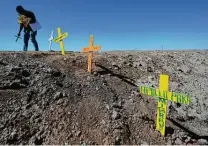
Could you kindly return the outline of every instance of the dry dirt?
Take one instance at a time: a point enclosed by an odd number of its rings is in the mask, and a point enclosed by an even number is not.
[[[208,51],[181,51],[159,52],[155,51],[147,52],[130,51],[128,52],[121,51],[119,52],[102,52],[94,54],[93,73],[91,74],[87,72],[87,55],[80,53],[67,53],[65,57],[61,56],[59,52],[29,52],[25,53],[21,52],[0,52],[0,144],[34,144],[38,145],[47,144],[108,144],[177,144],[208,144]],[[165,137],[161,136],[159,132],[155,129],[155,124],[157,101],[155,98],[145,96],[140,94],[138,90],[140,85],[146,85],[158,88],[159,76],[162,72],[170,76],[169,87],[171,91],[188,94],[191,98],[191,105],[184,105],[168,102],[168,111]]]

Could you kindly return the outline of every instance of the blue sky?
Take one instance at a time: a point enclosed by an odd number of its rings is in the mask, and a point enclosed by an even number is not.
[[[2,0],[0,7],[0,16],[1,20],[0,25],[0,50],[10,50],[21,51],[23,47],[23,41],[22,39],[15,43],[15,36],[18,32],[19,27],[17,21],[16,5],[21,5],[26,9],[33,11],[42,26],[42,29],[38,31],[37,39],[39,44],[40,50],[47,51],[49,44],[48,39],[52,30],[54,31],[54,36],[57,37],[57,27],[61,26],[62,33],[68,32],[69,36],[64,40],[65,50],[79,51],[84,47],[89,46],[89,35],[93,34],[95,38],[95,45],[101,45],[103,51],[113,50],[156,49],[161,49],[162,44],[164,49],[203,49],[208,47],[208,0],[60,0],[56,1],[52,0]],[[59,45],[53,43],[52,48],[57,51],[60,50]],[[32,43],[29,41],[29,50],[34,50]]]

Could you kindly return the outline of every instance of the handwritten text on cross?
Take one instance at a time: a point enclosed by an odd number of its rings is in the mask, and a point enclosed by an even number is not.
[[[190,104],[190,98],[187,96],[186,95],[173,92],[169,92],[168,89],[168,82],[169,76],[167,75],[160,75],[160,85],[159,89],[157,89],[149,87],[144,86],[140,86],[140,93],[150,96],[155,97],[159,100],[158,101],[157,116],[156,129],[160,131],[163,136],[165,135],[166,115],[167,111],[167,100],[170,101],[176,102],[177,103],[186,104],[186,105]]]

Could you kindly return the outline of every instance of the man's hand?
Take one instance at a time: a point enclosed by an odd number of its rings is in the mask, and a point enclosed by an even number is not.
[[[17,35],[19,38],[21,36],[21,32],[20,31]]]
[[[20,35],[22,34],[18,33],[15,37],[16,37],[16,43],[20,37],[20,39],[21,39]]]

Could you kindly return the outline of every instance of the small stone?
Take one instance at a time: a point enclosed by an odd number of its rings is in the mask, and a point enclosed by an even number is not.
[[[175,141],[175,144],[178,145],[182,145],[183,143],[178,137]]]
[[[0,129],[4,128],[4,125],[2,124],[0,124]]]
[[[123,102],[121,101],[119,101],[118,104],[119,107],[122,107]]]
[[[96,91],[100,90],[99,89],[99,87],[96,87]]]
[[[106,121],[102,119],[101,124],[105,125],[106,123]]]
[[[141,145],[150,145],[145,141],[141,141]]]
[[[127,64],[127,60],[126,62],[125,60],[121,63],[126,64]]]
[[[103,82],[102,85],[105,86],[108,84],[105,82]]]
[[[121,61],[124,59],[120,58],[117,60]]]
[[[12,138],[13,137],[17,134],[17,131],[15,129],[11,134]]]
[[[122,68],[122,64],[118,64],[118,67],[121,68]]]
[[[113,69],[117,70],[120,68],[116,67]]]
[[[62,130],[64,128],[63,125],[59,124],[58,127],[59,130]]]
[[[191,69],[184,65],[182,65],[182,66],[177,68],[178,70],[178,71],[186,73],[188,73],[192,70]]]
[[[53,71],[52,74],[54,77],[60,77],[62,73],[59,71]]]
[[[130,103],[134,103],[134,101],[131,97],[131,99],[129,99]]]
[[[75,136],[80,137],[81,135],[81,131],[77,131],[75,135]]]
[[[73,137],[73,134],[71,133],[69,133],[67,139],[69,139]]]
[[[126,56],[128,59],[132,59],[134,57],[132,55],[128,54]]]
[[[162,72],[158,70],[156,70],[155,73],[157,74],[161,74]]]
[[[41,92],[42,95],[46,94],[47,90],[46,86],[45,88],[44,86]],[[34,93],[32,92],[31,90],[30,94]]]
[[[23,76],[25,77],[29,77],[30,75],[30,74],[27,70],[23,70],[22,73]]]
[[[87,81],[90,81],[91,79],[91,77],[89,75],[87,78]]]
[[[117,136],[115,140],[115,145],[121,145],[121,140],[120,136]]]
[[[113,103],[113,108],[122,108],[122,103],[120,102],[121,103],[116,104],[118,103]]]
[[[185,139],[185,143],[189,143],[191,141],[191,137],[187,137],[187,139]]]
[[[140,68],[142,66],[145,66],[147,64],[143,61],[142,60],[139,64]]]
[[[172,141],[170,139],[167,141],[167,145],[172,145]]]
[[[152,123],[150,126],[151,129],[154,129],[154,125]]]
[[[11,67],[10,70],[12,72],[16,72],[21,70],[23,68],[21,67]]]
[[[98,75],[98,72],[94,71],[96,72],[93,72],[93,75],[96,75],[94,76]]]
[[[2,58],[0,61],[0,65],[6,66],[8,64],[4,62]]]
[[[41,138],[35,138],[34,144],[37,145],[42,145],[43,141],[43,139]]]
[[[203,145],[207,145],[208,143],[208,141],[205,139],[199,139],[197,142],[197,144]]]
[[[67,94],[65,93],[63,93],[63,97],[67,97]]]
[[[131,67],[133,66],[132,63],[127,63],[128,66]]]
[[[54,96],[54,99],[57,100],[63,97],[63,94],[61,92],[57,92]]]
[[[195,139],[191,139],[191,142],[196,143],[198,141]]]
[[[112,114],[112,118],[115,120],[119,119],[120,118],[120,114],[116,111],[114,110]]]
[[[59,99],[57,102],[57,104],[61,104],[64,103],[64,99]]]
[[[45,71],[46,73],[50,73],[51,74],[53,70],[50,68],[46,68]]]
[[[133,62],[133,67],[136,68],[137,68],[138,62]]]
[[[172,139],[176,139],[176,134],[172,134]]]
[[[14,58],[17,58],[17,54],[14,54]]]
[[[64,109],[60,108],[59,110],[58,108],[58,113],[60,114],[64,113]]]
[[[150,82],[152,82],[154,78],[153,76],[148,76],[149,83]]]
[[[109,105],[107,103],[106,107],[109,111],[110,108]]]
[[[185,136],[186,138],[186,133],[184,132],[179,132],[178,134],[180,138],[184,137]]]
[[[20,84],[20,81],[16,80],[17,81],[14,81],[9,85],[10,86],[6,88],[13,89],[19,89],[26,88],[26,86],[22,84]]]
[[[63,104],[63,105],[65,108],[68,104],[67,100],[65,100]]]
[[[112,64],[113,66],[117,66],[115,65],[118,63],[114,62]]]
[[[153,70],[154,72],[153,67],[148,66],[147,69],[148,72],[153,72]]]

